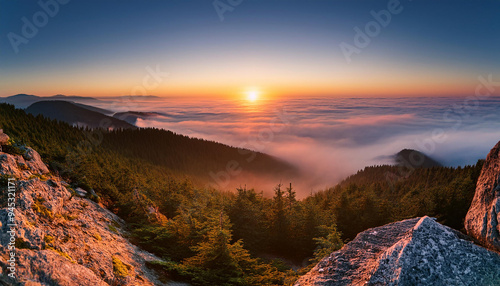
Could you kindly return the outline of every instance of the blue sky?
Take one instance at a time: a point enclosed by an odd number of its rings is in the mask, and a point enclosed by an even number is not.
[[[23,16],[31,22],[38,11],[43,11],[37,1],[19,1],[0,0],[0,86],[3,96],[19,93],[32,93],[40,95],[65,94],[112,96],[127,94],[134,85],[141,82],[147,66],[159,66],[170,74],[170,78],[150,93],[158,95],[211,95],[236,96],[238,91],[250,86],[256,86],[272,95],[392,95],[467,94],[473,87],[479,74],[500,73],[500,49],[500,1],[399,1],[403,12],[392,16],[390,23],[358,54],[354,54],[350,63],[346,61],[339,46],[343,41],[352,45],[355,34],[354,27],[364,28],[373,18],[370,12],[385,9],[390,1],[351,1],[245,0],[225,14],[222,22],[212,1],[119,1],[73,0],[59,7],[59,11],[25,44],[18,44],[18,53],[13,49],[8,36],[10,32],[22,36]],[[41,0],[45,4],[54,1]]]

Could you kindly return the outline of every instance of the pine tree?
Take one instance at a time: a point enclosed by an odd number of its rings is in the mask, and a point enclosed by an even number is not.
[[[185,272],[189,274],[194,284],[201,285],[271,285],[279,283],[282,277],[275,268],[269,265],[251,257],[248,251],[244,249],[242,240],[231,243],[232,236],[229,223],[228,218],[223,212],[220,212],[219,222],[215,224],[212,216],[211,225],[202,242],[192,248],[196,254],[192,257],[188,258],[184,260]]]
[[[297,201],[296,200],[296,193],[292,188],[292,184],[291,182],[289,186],[287,189],[286,196],[288,211],[291,212],[292,212],[293,207]]]
[[[289,243],[288,240],[288,221],[286,213],[284,193],[281,189],[282,185],[280,182],[275,188],[275,194],[273,198],[272,212],[271,223],[271,251],[274,251],[281,255],[286,255],[287,253]]]
[[[309,261],[312,263],[317,263],[326,256],[335,251],[343,247],[343,242],[341,238],[341,233],[337,229],[335,223],[329,226],[323,225],[319,227],[320,230],[323,234],[323,236],[314,239],[317,246],[314,252],[314,257]]]

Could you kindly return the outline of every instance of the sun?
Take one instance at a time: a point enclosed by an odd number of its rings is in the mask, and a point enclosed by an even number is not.
[[[251,91],[246,92],[246,99],[251,102],[254,102],[258,100],[260,96],[260,92],[255,90],[251,90]]]

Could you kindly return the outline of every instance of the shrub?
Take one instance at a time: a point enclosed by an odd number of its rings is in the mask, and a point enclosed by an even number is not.
[[[73,263],[76,263],[76,261],[70,256],[66,253],[60,250],[56,249],[54,249],[58,254],[64,257],[69,260]]]
[[[1,175],[0,176],[0,185],[1,187],[6,186],[7,186],[9,177],[11,176],[3,174]]]
[[[115,226],[111,225],[108,225],[109,230],[115,233],[118,233],[118,231]]]
[[[67,220],[70,221],[72,221],[78,218],[78,215],[76,214],[62,214],[62,217]]]
[[[94,194],[92,194],[88,196],[88,198],[96,203],[98,203],[102,200],[101,199],[98,195]]]
[[[18,249],[28,249],[30,248],[30,244],[27,242],[23,240],[25,239],[18,237],[15,240],[15,247]]]
[[[112,258],[113,270],[114,275],[120,277],[124,277],[129,276],[129,271],[131,268],[131,266],[122,262],[117,256],[113,256]]]
[[[32,174],[28,179],[29,180],[36,178],[38,178],[42,181],[46,181],[48,178],[44,175],[39,174],[35,173],[36,174]]]
[[[52,219],[54,218],[54,216],[51,210],[50,210],[44,205],[43,204],[45,201],[46,200],[41,197],[37,197],[34,201],[31,207],[36,213],[38,213],[47,218]]]
[[[22,148],[23,145],[15,140],[11,138],[7,144],[6,145],[2,145],[2,151],[13,155],[21,155],[21,156],[25,154],[25,152]]]

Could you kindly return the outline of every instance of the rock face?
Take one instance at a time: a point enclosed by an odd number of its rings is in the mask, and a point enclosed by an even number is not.
[[[5,145],[9,140],[10,139],[8,135],[4,133],[2,129],[0,129],[0,145]]]
[[[486,160],[477,183],[476,190],[471,206],[466,216],[465,223],[465,228],[468,234],[479,241],[484,246],[500,252],[500,225],[499,227],[500,214],[500,141],[489,153]]]
[[[16,187],[15,206],[12,210],[7,207],[7,182],[2,182],[0,188],[2,195],[0,202],[0,275],[5,280],[10,272],[8,259],[11,254],[9,247],[12,240],[10,230],[15,230],[15,255],[16,259],[15,282],[23,285],[163,285],[151,270],[146,267],[146,262],[160,259],[140,249],[132,244],[122,236],[124,223],[120,218],[94,202],[76,195],[72,195],[67,184],[56,176],[52,176],[36,151],[27,147],[25,156],[12,155],[0,152],[0,173],[15,178]],[[9,219],[13,211],[16,227],[11,227]]]
[[[500,285],[500,255],[474,244],[464,235],[452,229],[435,222],[431,217],[421,217],[402,221],[367,230],[361,233],[351,242],[322,260],[308,273],[296,282],[295,286],[312,285]]]

